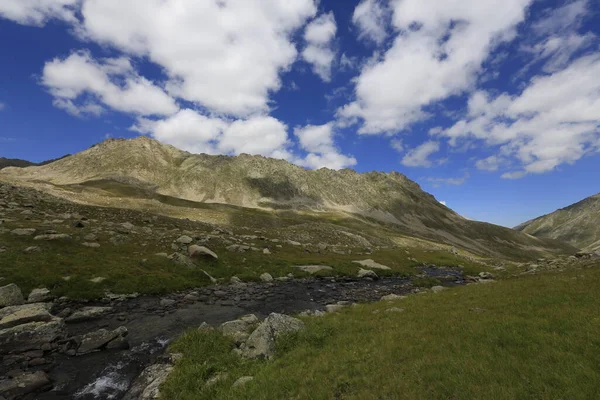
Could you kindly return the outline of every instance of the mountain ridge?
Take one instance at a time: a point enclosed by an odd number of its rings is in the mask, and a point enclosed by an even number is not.
[[[0,172],[0,178],[61,190],[67,197],[70,190],[93,194],[102,199],[109,197],[159,199],[179,199],[204,205],[219,204],[267,210],[287,210],[295,212],[314,212],[332,211],[342,215],[356,215],[396,229],[406,235],[453,245],[481,254],[503,255],[514,250],[523,253],[568,251],[566,247],[498,226],[467,220],[439,202],[431,194],[424,192],[418,184],[397,172],[373,172],[361,173],[348,169],[336,171],[330,169],[308,170],[283,160],[249,155],[229,156],[193,154],[142,136],[131,140],[113,139],[102,142],[81,152],[46,165],[23,168],[6,168]]]
[[[563,241],[572,245],[585,251],[596,251],[600,250],[600,193],[588,197],[580,201],[550,213],[525,222],[514,228],[514,229],[542,238],[548,238]]]

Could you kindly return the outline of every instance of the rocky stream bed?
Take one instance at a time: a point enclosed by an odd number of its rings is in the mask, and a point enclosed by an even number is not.
[[[31,351],[23,357],[9,350],[4,354],[0,375],[17,386],[19,377],[38,375],[33,377],[35,389],[28,393],[26,389],[6,392],[9,398],[44,399],[122,399],[137,376],[149,365],[159,358],[171,341],[186,330],[196,328],[204,322],[214,326],[251,313],[263,318],[271,313],[296,314],[306,310],[324,310],[327,305],[340,303],[345,304],[377,301],[389,294],[407,294],[420,290],[413,286],[410,279],[385,277],[381,279],[327,278],[316,278],[260,283],[239,283],[200,288],[163,296],[109,296],[97,302],[75,303],[65,300],[48,303],[53,316],[64,316],[67,338],[76,338]],[[446,286],[466,283],[460,269],[437,267],[423,268],[423,274],[440,279]],[[95,341],[86,339],[97,332],[110,335],[111,341],[103,338],[97,343],[108,342],[95,348]],[[101,310],[101,312],[87,316],[77,317],[82,310]],[[81,351],[85,344],[89,345],[89,351]]]

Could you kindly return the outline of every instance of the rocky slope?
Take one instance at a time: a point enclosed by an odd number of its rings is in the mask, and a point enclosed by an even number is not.
[[[542,238],[548,238],[560,240],[570,244],[585,251],[593,251],[600,250],[600,194],[596,194],[570,206],[519,225],[514,229]]]
[[[361,174],[348,169],[337,171],[326,169],[310,171],[281,160],[243,154],[236,157],[188,153],[145,137],[129,140],[108,140],[79,153],[46,165],[21,169],[7,168],[0,172],[0,180],[29,184],[48,190],[60,188],[63,196],[70,196],[65,189],[90,192],[99,197],[151,199],[163,202],[181,199],[206,205],[217,203],[249,208],[319,212],[334,211],[339,214],[360,216],[363,220],[371,221],[410,236],[458,246],[479,254],[498,256],[523,256],[529,253],[562,252],[574,250],[567,246],[539,239],[508,229],[484,223],[468,221],[440,203],[431,195],[422,191],[419,185],[397,172],[387,173],[372,172]]]

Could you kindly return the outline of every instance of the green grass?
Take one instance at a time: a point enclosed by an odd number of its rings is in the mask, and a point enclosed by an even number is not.
[[[487,285],[473,285],[447,290],[437,294],[415,295],[397,302],[363,305],[321,318],[306,318],[307,331],[279,343],[278,357],[270,362],[250,363],[231,357],[230,348],[221,339],[198,332],[190,332],[177,341],[170,349],[185,354],[162,390],[165,399],[401,399],[483,399],[487,400],[530,399],[597,399],[600,392],[600,328],[600,268],[587,269],[510,279]],[[207,392],[202,390],[202,382],[209,377],[207,365],[215,365],[214,371],[230,371],[228,379]],[[243,375],[252,375],[256,379],[242,390],[231,390],[231,382]],[[206,340],[221,340],[222,348],[208,350]],[[382,311],[393,306],[405,308],[404,313],[387,313]],[[213,360],[228,360],[225,364]]]

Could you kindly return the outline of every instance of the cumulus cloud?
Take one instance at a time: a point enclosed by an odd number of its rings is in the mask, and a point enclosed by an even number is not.
[[[428,141],[411,150],[402,158],[401,162],[404,166],[411,167],[431,167],[434,161],[430,160],[430,156],[440,151],[440,146],[439,142],[435,141]]]
[[[328,82],[331,80],[331,72],[333,63],[335,59],[335,52],[333,48],[337,27],[333,11],[320,16],[309,23],[305,29],[304,38],[307,44],[301,55],[305,61],[312,65],[313,70],[323,81]]]
[[[317,13],[314,0],[233,0],[229,1],[205,0],[184,0],[174,1],[152,0],[85,0],[81,10],[83,20],[79,30],[81,36],[122,50],[127,53],[146,58],[163,68],[169,79],[167,87],[170,94],[214,111],[239,117],[246,117],[254,113],[268,111],[269,94],[281,88],[280,73],[288,69],[297,58],[297,51],[291,39],[292,34]]]
[[[600,82],[597,78],[600,74],[600,55],[596,54],[577,59],[564,69],[549,75],[535,77],[520,95],[512,97],[507,94],[502,94],[494,98],[485,92],[475,93],[469,103],[469,114],[467,118],[459,121],[451,127],[441,131],[440,135],[450,138],[451,145],[461,138],[479,140],[490,146],[498,146],[498,154],[493,158],[488,158],[477,163],[478,168],[491,170],[498,169],[501,159],[509,158],[519,164],[523,169],[503,174],[502,178],[515,179],[530,173],[541,173],[550,171],[562,164],[571,164],[590,152],[597,151],[597,145],[600,138]]]
[[[364,134],[393,133],[427,117],[424,107],[453,95],[459,94],[473,87],[483,62],[496,45],[513,37],[516,25],[524,19],[526,10],[532,0],[456,0],[450,1],[428,0],[404,0],[391,3],[393,10],[392,23],[396,33],[393,45],[381,58],[365,66],[356,80],[355,101],[338,110],[338,116],[347,121],[362,123],[359,132]],[[502,10],[502,12],[490,12],[490,10]]]
[[[170,117],[159,120],[140,118],[130,129],[144,134],[148,134],[161,141],[194,153],[221,154],[238,155],[243,153],[256,154],[277,158],[290,159],[291,155],[287,149],[289,145],[287,126],[280,121],[270,116],[254,116],[247,119],[231,120],[221,118],[204,116],[192,109],[183,109]]]
[[[58,58],[46,63],[44,67],[41,82],[55,98],[55,105],[75,115],[89,114],[97,115],[102,112],[101,104],[118,111],[143,115],[169,115],[175,113],[178,109],[176,102],[159,87],[145,78],[138,75],[128,58],[121,58],[105,59],[100,62],[92,58],[89,52],[81,51],[72,54],[64,59]]]
[[[5,104],[2,102],[0,102],[0,110],[3,110],[5,108]]]
[[[359,31],[359,39],[374,41],[377,45],[383,43],[387,36],[387,30],[388,21],[387,19],[388,11],[386,6],[382,0],[363,0],[355,9],[352,18],[352,22],[355,24]]]
[[[332,169],[340,169],[357,164],[356,158],[342,154],[336,147],[333,140],[334,132],[334,123],[329,123],[324,125],[310,125],[303,127],[295,127],[294,134],[298,139],[301,148],[309,153],[304,159],[295,159],[296,164],[316,169],[325,167]]]
[[[0,0],[0,17],[12,20],[20,24],[36,26],[43,26],[51,19],[58,19],[72,22],[76,22],[75,12],[80,0]]]
[[[438,187],[442,185],[452,185],[457,186],[462,185],[466,182],[469,177],[470,176],[467,172],[464,176],[460,177],[443,178],[431,177],[426,178],[427,182],[431,183],[436,187]]]
[[[503,162],[502,158],[496,155],[493,155],[486,158],[482,159],[476,161],[476,165],[477,169],[487,171],[496,171],[499,169]]]

